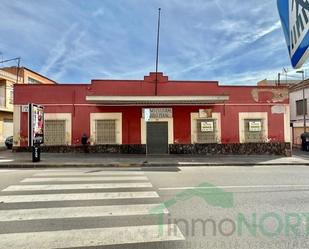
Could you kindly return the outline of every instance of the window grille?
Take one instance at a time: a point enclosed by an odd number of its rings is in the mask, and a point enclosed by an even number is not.
[[[0,85],[0,106],[4,108],[6,107],[6,88],[5,84],[6,83]]]
[[[217,143],[217,132],[216,121],[213,119],[198,119],[197,122],[197,143]],[[206,123],[204,122],[211,122],[212,124],[213,130],[211,131],[203,131],[202,127],[202,123]]]
[[[64,120],[46,120],[45,123],[44,142],[45,145],[65,145],[66,143],[66,130],[65,132],[66,121]]]
[[[263,142],[264,136],[265,132],[264,134],[263,120],[261,119],[245,119],[244,122],[245,122],[244,126],[245,130],[244,129],[245,137],[245,142],[248,143],[256,143]],[[250,131],[250,122],[259,122],[261,123],[261,127],[260,131]]]
[[[296,102],[296,112],[298,116],[303,115],[304,115],[303,108],[303,100],[299,100],[297,101]],[[305,102],[305,114],[307,114],[307,99],[304,100]]]
[[[116,144],[116,120],[97,120],[95,121],[96,139],[96,144]]]

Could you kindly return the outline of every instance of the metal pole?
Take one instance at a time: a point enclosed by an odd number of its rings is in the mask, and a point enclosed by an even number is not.
[[[160,33],[160,24],[161,12],[161,8],[159,8],[158,11],[159,11],[158,16],[158,22],[157,37],[157,41],[156,58],[156,74],[155,91],[155,96],[157,96],[158,92],[158,86],[157,88],[158,80],[158,71],[159,55],[159,49]]]
[[[9,59],[0,61],[0,63],[4,63],[9,62],[14,60],[18,60],[21,58],[19,57],[11,59]]]
[[[280,79],[281,75],[282,74],[278,73],[278,86],[280,86],[281,82],[281,77]]]
[[[306,116],[307,104],[305,100],[305,88],[304,75],[304,71],[302,71],[303,88],[303,117],[304,121],[303,119],[304,127],[304,134],[306,131]]]
[[[20,64],[20,58],[21,57],[17,58],[18,63],[16,64],[18,64],[17,69],[17,77],[16,81],[17,85],[19,82],[19,78]]]

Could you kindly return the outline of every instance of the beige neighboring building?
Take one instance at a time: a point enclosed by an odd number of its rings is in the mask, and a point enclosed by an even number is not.
[[[291,86],[300,82],[302,81],[300,80],[291,80],[281,79],[280,82],[277,80],[269,80],[265,79],[263,80],[262,80],[258,82],[257,83],[258,86],[272,86],[283,85],[287,85]]]
[[[56,82],[50,79],[45,76],[38,73],[26,67],[20,67],[19,70],[16,66],[14,67],[8,67],[0,68],[2,70],[12,74],[15,75],[19,74],[19,79],[21,80],[16,83],[22,84],[56,84]],[[16,76],[14,83],[15,82],[16,82],[17,78]]]
[[[4,68],[0,68],[0,146],[2,146],[6,138],[13,135],[13,95],[14,97],[13,89],[13,85],[17,83],[22,84],[55,84],[56,82],[46,77],[27,68],[21,67],[18,71],[17,67],[8,67]],[[19,76],[17,78],[17,71],[19,72],[18,74]]]

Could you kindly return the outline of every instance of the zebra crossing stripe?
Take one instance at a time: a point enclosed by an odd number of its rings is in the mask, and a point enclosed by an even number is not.
[[[138,183],[111,183],[89,184],[70,184],[40,185],[14,185],[10,186],[3,190],[1,191],[39,191],[58,190],[79,190],[100,189],[109,189],[126,188],[124,189],[131,188],[151,188],[152,184],[148,182],[142,182]]]
[[[54,219],[77,218],[102,217],[115,216],[121,216],[144,215],[142,216],[153,214],[168,214],[169,212],[165,207],[161,208],[163,204],[141,204],[137,205],[136,204],[132,205],[124,205],[102,206],[90,206],[78,207],[44,208],[27,209],[9,210],[0,210],[0,222],[9,221],[39,220],[42,219]]]
[[[22,182],[74,182],[93,181],[128,181],[132,180],[133,181],[137,181],[148,180],[148,178],[144,176],[132,176],[126,177],[128,176],[120,177],[117,176],[113,177],[99,177],[94,176],[90,177],[67,177],[43,178],[27,178],[21,181]]]
[[[118,199],[122,199],[155,198],[159,198],[159,195],[155,192],[108,192],[104,193],[78,193],[68,194],[64,193],[58,194],[52,194],[30,195],[18,195],[0,196],[0,202],[7,203],[35,202],[61,201],[70,201],[81,200],[79,201],[88,200],[99,200]]]
[[[23,233],[0,234],[0,249],[15,248],[21,249],[38,248],[42,249],[59,248],[74,248],[79,247],[102,246],[110,245],[154,242],[173,241],[180,241],[185,239],[178,227],[174,224],[166,224],[164,225],[136,226],[88,229],[72,230],[50,231],[39,232]]]
[[[140,175],[144,175],[144,172],[132,171],[100,171],[88,172],[82,171],[78,172],[74,171],[73,172],[67,171],[61,171],[59,172],[48,172],[38,173],[33,176],[37,176],[39,177],[44,176],[93,176],[117,176],[127,176]]]

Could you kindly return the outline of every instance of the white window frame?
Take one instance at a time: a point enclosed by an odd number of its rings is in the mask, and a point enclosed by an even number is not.
[[[268,113],[266,112],[240,112],[239,115],[239,142],[242,143],[246,143],[245,138],[245,132],[244,134],[245,126],[245,120],[248,119],[259,119],[263,121],[262,127],[264,132],[263,137],[264,142],[266,142],[269,140],[268,137]]]
[[[72,114],[70,113],[44,113],[44,121],[49,120],[65,120],[65,135],[66,133],[65,144],[68,145],[72,145]],[[45,130],[45,127],[44,128]]]
[[[174,131],[173,118],[154,118],[156,119],[151,119],[147,122],[167,122],[168,124],[168,144],[174,144]],[[147,140],[147,133],[146,131],[147,127],[147,123],[143,117],[141,119],[141,144],[145,145]]]
[[[115,120],[116,122],[116,144],[122,144],[122,113],[90,113],[90,141],[92,145],[96,144],[96,120]]]
[[[191,114],[191,144],[195,144],[198,143],[197,138],[197,120],[207,120],[207,118],[202,118],[199,117],[199,113],[194,113],[196,112],[192,113]],[[217,141],[220,145],[221,141],[221,113],[215,112],[213,112],[211,118],[208,118],[209,120],[213,120],[216,122],[215,126],[217,130]]]

